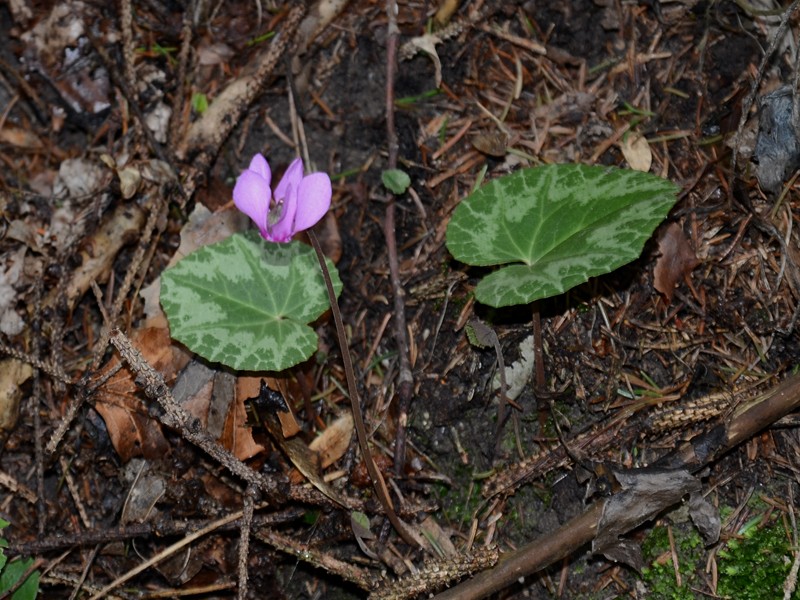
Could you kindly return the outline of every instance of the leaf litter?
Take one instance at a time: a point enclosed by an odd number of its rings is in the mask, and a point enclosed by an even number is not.
[[[758,168],[729,183],[728,140],[702,139],[701,124],[720,104],[741,103],[761,55],[756,41],[775,33],[768,20],[731,3],[703,16],[690,4],[531,7],[488,2],[441,7],[442,29],[428,29],[423,7],[400,2],[397,17],[401,46],[394,97],[413,99],[395,107],[402,170],[411,175],[408,193],[396,200],[400,283],[416,292],[406,314],[411,348],[398,348],[391,333],[392,310],[383,222],[386,14],[383,6],[353,0],[312,5],[308,18],[282,3],[257,15],[253,2],[229,2],[214,13],[182,14],[162,6],[121,4],[119,15],[79,2],[51,7],[9,3],[0,98],[8,108],[0,121],[5,236],[0,242],[3,270],[3,377],[10,396],[0,471],[4,516],[11,520],[10,551],[40,557],[50,566],[40,585],[46,597],[69,597],[79,586],[92,596],[114,583],[111,574],[130,573],[129,588],[235,597],[234,580],[256,597],[327,596],[350,582],[357,597],[409,597],[442,589],[552,532],[584,509],[582,488],[567,471],[579,460],[597,479],[604,461],[623,469],[655,463],[665,450],[722,426],[736,439],[741,411],[757,409],[760,394],[790,374],[800,355],[796,323],[794,157],[767,170],[764,135],[756,142]],[[284,168],[301,152],[334,179],[333,215],[326,222],[345,282],[342,305],[362,383],[369,434],[398,513],[426,550],[413,547],[385,531],[381,511],[356,480],[363,464],[352,438],[335,340],[325,316],[315,324],[322,337],[318,355],[295,372],[281,392],[300,429],[288,439],[283,422],[266,428],[249,415],[251,393],[236,393],[231,373],[186,357],[159,320],[156,291],[144,310],[139,295],[177,255],[242,229],[228,211],[204,210],[209,221],[196,230],[192,211],[228,203],[233,179],[254,152],[265,152]],[[469,347],[462,326],[476,315],[493,326],[508,364],[525,363],[515,353],[530,333],[530,314],[488,311],[470,298],[481,273],[458,270],[443,248],[445,227],[456,204],[478,184],[522,165],[573,162],[646,168],[680,185],[683,196],[657,241],[632,265],[543,303],[545,379],[520,389],[517,428],[507,430],[496,459],[507,467],[488,474],[497,407],[492,385],[494,352]],[[791,420],[710,464],[697,480],[721,504],[736,505],[751,488],[786,489],[797,443]],[[243,512],[248,482],[190,444],[196,427],[252,472],[271,492],[256,501],[251,544],[243,561],[227,523],[174,555],[175,565],[133,572],[144,561],[119,551],[119,539],[154,555],[175,540],[160,537],[170,521],[190,519],[197,530]],[[518,593],[575,596],[612,585],[622,594],[635,584],[617,567],[572,548],[560,582],[547,573],[526,578]],[[121,364],[104,345],[103,314],[124,330],[196,421],[165,426],[151,380]],[[412,357],[415,397],[406,423],[395,412],[399,351]],[[408,426],[410,449],[400,470],[389,467],[397,428]],[[616,521],[605,536],[633,549],[627,530],[650,516]],[[655,490],[654,502],[683,498],[678,471],[656,486],[675,490],[675,498]],[[354,537],[351,513],[364,513],[375,536]],[[775,68],[766,72],[759,98],[784,84]],[[427,37],[438,61],[414,56],[413,42]],[[189,102],[194,91],[209,96],[209,111],[194,115]],[[767,99],[743,117],[766,127]],[[540,413],[551,411],[562,433],[538,426]],[[719,434],[694,448],[705,455],[721,445]],[[58,562],[62,550],[101,544],[95,555],[76,550]],[[64,437],[53,454],[41,451],[57,431]],[[295,27],[301,52],[290,52]],[[192,392],[177,394],[182,375]]]

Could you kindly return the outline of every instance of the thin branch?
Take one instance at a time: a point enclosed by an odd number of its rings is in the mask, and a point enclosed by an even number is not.
[[[409,355],[409,345],[405,312],[405,292],[400,279],[396,236],[395,199],[392,195],[386,209],[384,225],[393,296],[394,322],[394,333],[399,355],[399,374],[397,388],[397,420],[394,453],[394,472],[400,477],[404,472],[406,453],[406,427],[413,394],[414,384]],[[387,50],[386,115],[388,154],[388,168],[393,169],[397,167],[398,145],[394,116],[394,89],[399,31],[396,20],[397,10],[396,0],[387,0],[388,29]]]
[[[248,585],[248,564],[250,535],[253,521],[255,502],[255,498],[258,494],[258,490],[250,484],[244,494],[243,505],[242,520],[240,530],[238,565],[238,579],[237,600],[243,600],[247,597]]]

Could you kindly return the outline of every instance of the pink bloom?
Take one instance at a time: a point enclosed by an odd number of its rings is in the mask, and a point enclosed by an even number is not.
[[[271,189],[271,170],[265,158],[259,153],[254,156],[248,168],[239,176],[233,191],[234,202],[237,208],[251,218],[258,227],[261,235],[264,239],[274,242],[289,242],[295,233],[311,228],[321,219],[330,207],[332,192],[330,177],[324,173],[313,173],[305,177],[301,158],[295,159],[290,165],[273,193]]]

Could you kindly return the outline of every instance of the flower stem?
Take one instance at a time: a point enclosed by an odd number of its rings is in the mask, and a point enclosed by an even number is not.
[[[310,229],[306,231],[318,258],[327,289],[343,362],[358,441],[361,449],[364,461],[379,500],[389,520],[401,537],[409,544],[417,547],[420,543],[414,538],[396,514],[384,480],[374,461],[368,443],[367,434],[363,419],[360,400],[352,363],[342,319],[332,282],[320,244],[314,232]]]

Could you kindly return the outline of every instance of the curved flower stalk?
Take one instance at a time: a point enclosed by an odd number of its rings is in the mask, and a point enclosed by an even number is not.
[[[290,165],[273,193],[271,189],[271,170],[264,156],[259,153],[254,156],[248,168],[239,176],[233,191],[234,202],[237,208],[251,218],[257,226],[262,237],[268,241],[282,243],[290,241],[295,233],[311,228],[320,220],[329,209],[332,195],[331,181],[327,174],[319,172],[304,176],[304,167],[301,159],[295,159]]]

